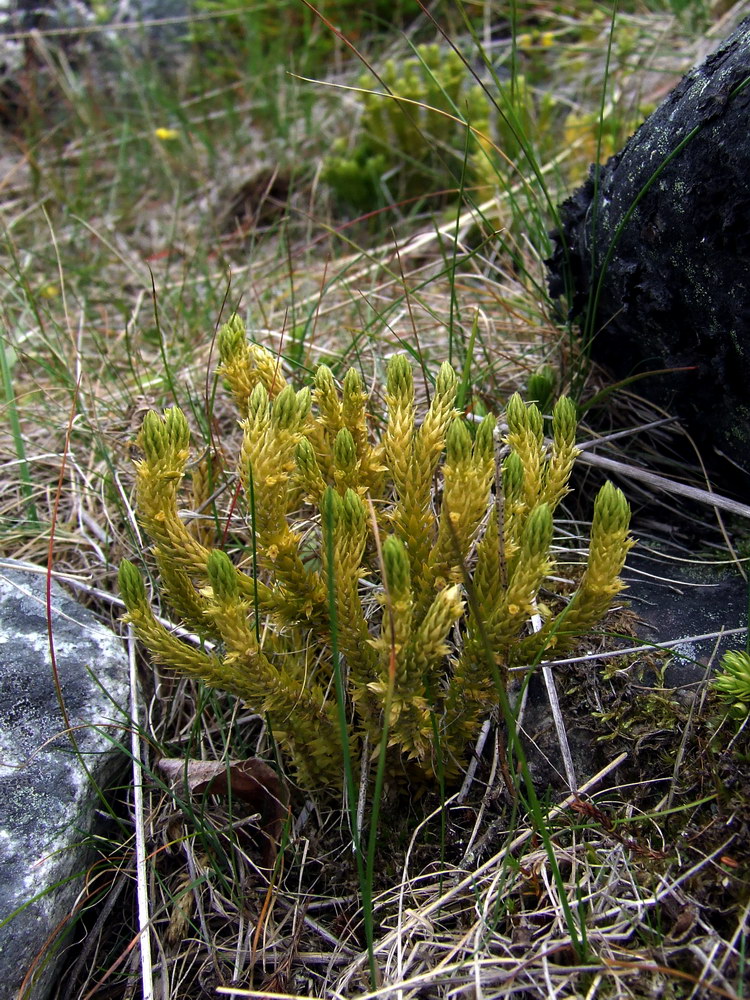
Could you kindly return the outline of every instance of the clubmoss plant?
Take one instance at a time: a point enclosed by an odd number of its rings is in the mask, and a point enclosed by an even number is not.
[[[714,686],[719,695],[727,704],[732,715],[738,718],[744,718],[750,714],[750,653],[744,650],[729,650],[723,656],[721,662],[721,671],[714,680]]]
[[[470,70],[458,54],[434,44],[417,46],[415,56],[398,63],[388,59],[378,75],[386,94],[372,92],[372,77],[365,73],[360,79],[362,110],[356,142],[352,146],[347,139],[337,140],[324,164],[323,178],[333,189],[340,200],[359,210],[368,211],[381,204],[413,198],[444,188],[457,188],[466,163],[464,183],[470,185],[487,178],[486,159],[480,149],[478,135],[487,136],[489,104],[481,88],[473,82]],[[465,120],[474,130],[467,140]]]
[[[333,681],[343,671],[350,759],[357,762],[365,747],[377,747],[387,720],[391,772],[430,777],[436,774],[438,745],[444,774],[457,775],[484,717],[498,701],[493,673],[505,682],[510,666],[532,665],[546,649],[564,650],[599,621],[622,586],[619,577],[629,546],[629,509],[622,493],[607,483],[595,501],[588,563],[577,590],[555,613],[539,597],[552,569],[553,512],[565,494],[576,453],[575,406],[564,396],[554,405],[551,442],[544,439],[542,413],[515,394],[507,404],[505,442],[495,441],[496,418],[488,415],[473,431],[455,408],[459,376],[446,362],[440,368],[427,412],[419,422],[410,362],[395,355],[388,364],[385,398],[388,418],[379,439],[368,422],[367,393],[357,370],[348,371],[339,389],[329,368],[320,365],[310,387],[297,391],[286,381],[276,357],[248,341],[237,316],[219,330],[220,372],[238,407],[243,435],[236,469],[246,527],[235,512],[230,545],[194,535],[181,514],[181,486],[190,456],[190,434],[185,416],[177,407],[146,414],[138,441],[143,456],[137,463],[137,513],[151,540],[163,595],[185,625],[205,641],[200,649],[177,638],[155,619],[139,571],[127,560],[120,567],[120,584],[130,623],[155,660],[232,692],[271,719],[274,731],[303,784],[324,789],[341,785],[342,740]],[[536,611],[545,619],[541,631],[530,633],[527,622]],[[498,671],[487,668],[488,642]],[[388,720],[382,716],[391,682]]]

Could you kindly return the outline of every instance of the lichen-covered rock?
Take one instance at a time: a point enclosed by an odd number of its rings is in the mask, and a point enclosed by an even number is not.
[[[52,622],[55,654],[60,686],[79,754],[66,733],[52,669],[47,628],[45,570],[5,561],[0,568],[0,922],[13,918],[0,929],[0,1000],[15,998],[28,970],[40,952],[49,960],[22,1000],[43,1000],[57,972],[51,936],[72,909],[89,860],[84,845],[99,800],[94,784],[106,785],[127,760],[112,747],[125,720],[118,706],[127,707],[128,679],[127,657],[122,642],[88,610],[75,603],[56,583],[52,588]]]

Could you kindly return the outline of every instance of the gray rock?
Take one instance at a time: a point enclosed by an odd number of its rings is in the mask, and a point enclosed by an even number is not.
[[[145,24],[148,33],[158,40],[171,39],[177,31],[183,35],[187,26],[175,22],[186,21],[192,10],[191,0],[112,0],[108,3],[95,5],[83,0],[0,0],[0,31],[11,33],[21,33],[35,30],[60,33],[69,28],[71,35],[84,28],[95,34],[97,28],[103,28],[105,32],[108,26]]]
[[[30,571],[21,564],[8,560],[0,564],[0,925],[0,1000],[14,998],[31,964],[46,947],[48,960],[23,1000],[39,1000],[47,996],[58,969],[53,949],[54,931],[73,908],[88,861],[84,844],[100,798],[81,761],[99,786],[105,786],[127,762],[113,747],[113,739],[121,738],[128,693],[128,662],[122,642],[92,614],[75,602],[55,583],[52,588],[52,615],[55,652],[62,693],[81,756],[76,753],[65,731],[51,666],[45,603],[46,575],[40,568]]]
[[[168,67],[186,51],[190,28],[189,20],[193,7],[191,0],[116,0],[98,5],[80,0],[0,0],[0,102],[7,104],[15,97],[22,104],[25,75],[32,71],[36,77],[49,71],[44,60],[40,58],[32,33],[36,33],[48,49],[63,51],[67,65],[96,67],[103,73],[121,71],[121,55],[127,51],[131,59],[155,61]],[[4,117],[11,117],[6,110]]]

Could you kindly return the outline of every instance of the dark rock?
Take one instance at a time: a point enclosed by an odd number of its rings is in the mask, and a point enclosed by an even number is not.
[[[637,391],[678,414],[689,431],[708,452],[717,452],[745,472],[739,481],[750,487],[750,129],[750,19],[746,19],[718,50],[685,77],[617,155],[610,160],[561,206],[562,231],[554,233],[555,250],[548,264],[552,296],[568,295],[571,318],[578,319],[591,354],[618,378],[658,369],[691,369],[640,380]]]
[[[664,681],[667,686],[675,688],[703,681],[709,662],[715,672],[724,651],[745,647],[748,618],[748,585],[733,566],[713,565],[709,559],[688,561],[683,550],[675,549],[670,553],[668,544],[662,543],[662,550],[638,551],[638,545],[628,557],[628,571],[624,577],[629,585],[623,596],[638,616],[637,636],[647,642],[670,643],[675,655],[666,668]],[[724,637],[719,634],[728,629],[734,633]]]
[[[15,914],[0,930],[0,1000],[14,999],[29,968],[41,952],[45,960],[41,972],[22,1000],[46,998],[57,971],[53,932],[72,911],[87,865],[85,842],[99,799],[94,783],[104,787],[127,762],[112,746],[124,723],[118,707],[128,708],[128,660],[121,641],[88,611],[69,598],[57,584],[52,585],[52,616],[55,652],[62,694],[78,746],[78,755],[65,731],[51,666],[45,603],[46,576],[43,570],[30,571],[21,564],[6,560],[0,569],[0,892],[0,922]]]

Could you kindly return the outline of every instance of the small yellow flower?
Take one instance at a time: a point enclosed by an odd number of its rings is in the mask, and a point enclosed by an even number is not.
[[[58,285],[54,283],[50,283],[44,285],[40,290],[41,297],[45,299],[52,299],[58,297],[60,294],[60,289]]]
[[[549,31],[544,31],[541,35],[539,40],[541,47],[546,48],[552,47],[555,43],[555,37],[553,32]]]
[[[170,141],[178,138],[179,134],[178,130],[164,127],[160,127],[154,130],[155,137],[161,141],[164,142]]]

